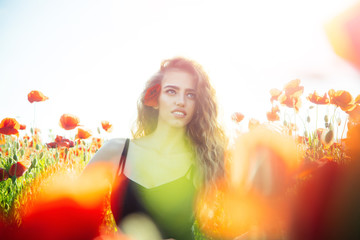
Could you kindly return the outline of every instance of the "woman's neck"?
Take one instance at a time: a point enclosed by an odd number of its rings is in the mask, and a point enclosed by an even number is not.
[[[165,154],[170,153],[178,153],[182,152],[189,151],[187,144],[186,128],[175,128],[167,125],[161,124],[159,124],[155,131],[151,134],[148,137],[148,139],[155,151]]]

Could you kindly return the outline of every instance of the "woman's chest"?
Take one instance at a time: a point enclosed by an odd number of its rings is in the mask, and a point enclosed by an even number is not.
[[[188,174],[190,168],[193,163],[193,159],[192,154],[188,153],[170,154],[160,154],[156,152],[142,149],[142,148],[133,147],[129,149],[124,170],[124,174],[130,179],[135,182],[147,188],[150,188],[159,186],[175,180]]]

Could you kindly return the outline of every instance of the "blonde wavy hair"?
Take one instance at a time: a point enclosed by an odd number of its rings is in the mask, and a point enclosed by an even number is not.
[[[148,80],[138,102],[138,115],[135,126],[132,132],[134,139],[139,138],[151,134],[156,128],[158,120],[158,110],[148,106],[144,105],[144,98],[147,89],[157,84],[161,84],[165,72],[174,69],[186,72],[192,75],[197,82],[196,93],[196,107],[194,115],[192,119],[186,127],[187,131],[187,135],[190,141],[190,144],[195,153],[199,172],[205,186],[213,184],[218,179],[223,177],[225,173],[224,160],[224,153],[228,142],[223,129],[218,121],[218,108],[214,89],[211,85],[207,74],[199,64],[192,60],[181,57],[176,57],[162,62],[160,69],[155,75]]]

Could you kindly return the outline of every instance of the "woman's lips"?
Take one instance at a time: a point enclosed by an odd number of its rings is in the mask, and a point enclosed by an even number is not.
[[[171,113],[177,117],[182,118],[186,116],[186,111],[185,111],[181,109],[174,109],[176,110],[172,111],[173,112]]]

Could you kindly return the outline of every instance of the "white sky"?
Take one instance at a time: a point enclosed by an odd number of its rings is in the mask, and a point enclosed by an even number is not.
[[[331,88],[348,90],[355,96],[360,93],[360,73],[349,64],[335,55],[324,33],[324,23],[358,1],[354,0],[302,0],[297,1],[275,0],[238,1],[222,0],[133,0],[129,1],[91,0],[0,0],[0,118],[15,117],[22,123],[32,127],[35,106],[27,101],[27,94],[32,90],[39,90],[49,97],[48,101],[36,104],[35,123],[46,135],[51,128],[54,134],[73,136],[76,131],[66,132],[57,125],[63,112],[77,115],[84,126],[91,129],[95,135],[101,120],[108,120],[114,124],[114,133],[105,137],[130,137],[130,127],[136,116],[136,102],[145,82],[158,68],[162,60],[179,55],[191,58],[201,63],[208,72],[217,91],[224,118],[228,120],[232,112],[239,111],[245,115],[244,126],[250,117],[266,121],[266,112],[271,109],[269,89],[274,88],[281,89],[286,82],[296,78],[300,78],[305,88],[304,100],[308,93],[317,90],[320,94]]]

